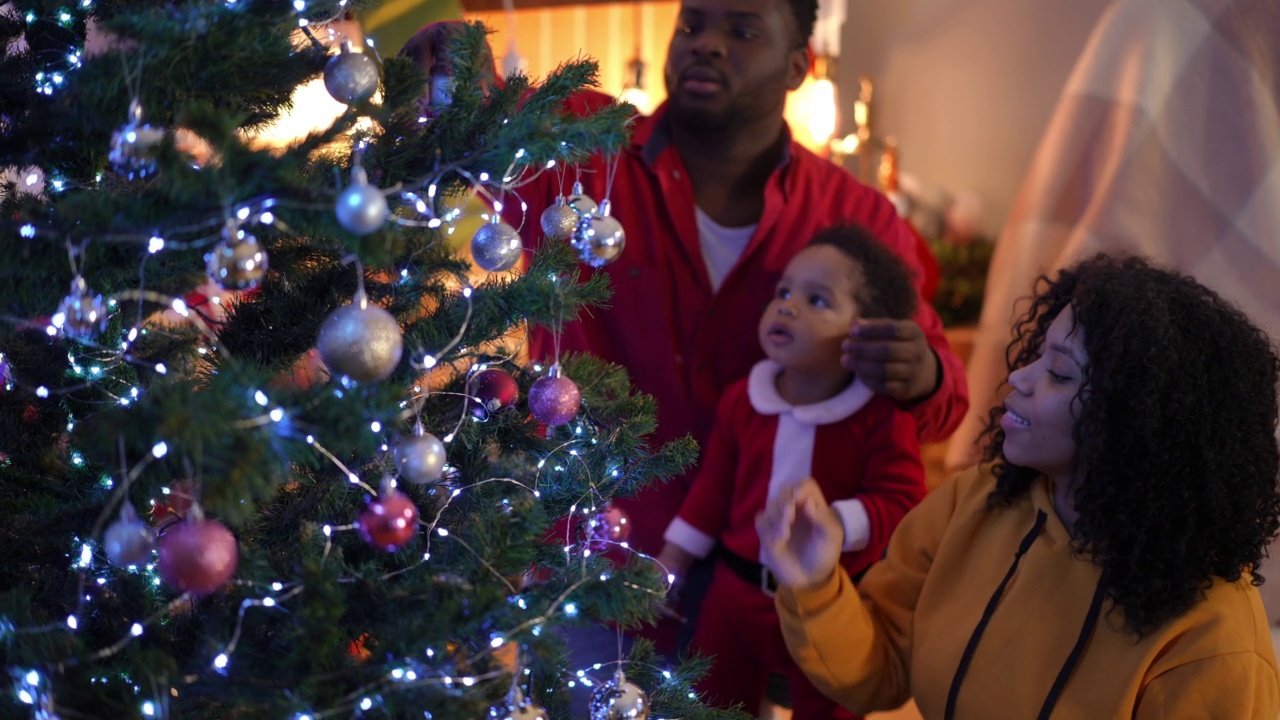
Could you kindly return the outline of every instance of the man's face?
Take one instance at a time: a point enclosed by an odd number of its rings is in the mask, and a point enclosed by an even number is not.
[[[803,46],[797,47],[794,16],[785,0],[682,0],[665,67],[665,78],[672,113],[677,121],[702,129],[720,130],[771,116],[781,117],[787,92],[799,87],[807,70],[807,54]]]

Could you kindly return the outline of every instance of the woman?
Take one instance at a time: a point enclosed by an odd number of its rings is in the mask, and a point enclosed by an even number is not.
[[[869,571],[857,589],[835,567],[842,539],[839,521],[811,481],[775,498],[757,520],[763,559],[783,585],[776,602],[789,650],[821,690],[858,713],[894,707],[913,696],[926,718],[1127,718],[1210,717],[1275,719],[1280,712],[1280,678],[1253,570],[1279,525],[1276,377],[1280,363],[1267,337],[1237,310],[1190,278],[1155,268],[1140,260],[1098,256],[1048,280],[1017,327],[1010,349],[1010,394],[990,415],[985,463],[936,489],[898,526],[884,559]]]

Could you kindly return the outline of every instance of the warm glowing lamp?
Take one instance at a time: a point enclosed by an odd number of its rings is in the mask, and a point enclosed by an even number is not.
[[[634,106],[641,115],[649,115],[652,111],[652,100],[643,85],[643,78],[645,63],[638,55],[628,63],[628,79],[618,97],[619,101],[628,103]]]
[[[801,86],[788,97],[785,116],[795,139],[807,148],[823,156],[828,154],[830,140],[836,136],[840,118],[837,91],[831,72],[833,65],[832,59],[819,55],[815,60],[813,70],[805,79]]]

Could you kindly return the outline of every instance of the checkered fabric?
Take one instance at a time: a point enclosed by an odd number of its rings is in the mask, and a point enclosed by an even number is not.
[[[1190,274],[1238,305],[1274,338],[1280,339],[1280,3],[1275,0],[1118,0],[1103,14],[1068,81],[999,239],[989,277],[984,307],[968,369],[971,411],[949,446],[948,467],[961,467],[976,459],[976,441],[1005,376],[1004,353],[1018,309],[1023,311],[1035,278],[1099,251],[1137,253]]]

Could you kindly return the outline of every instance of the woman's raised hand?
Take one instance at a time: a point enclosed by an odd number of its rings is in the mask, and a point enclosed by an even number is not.
[[[756,526],[761,542],[761,559],[782,586],[809,587],[819,585],[828,579],[837,566],[844,538],[843,526],[838,516],[828,503],[816,481],[810,478],[783,490],[770,500],[765,510],[756,516]]]

